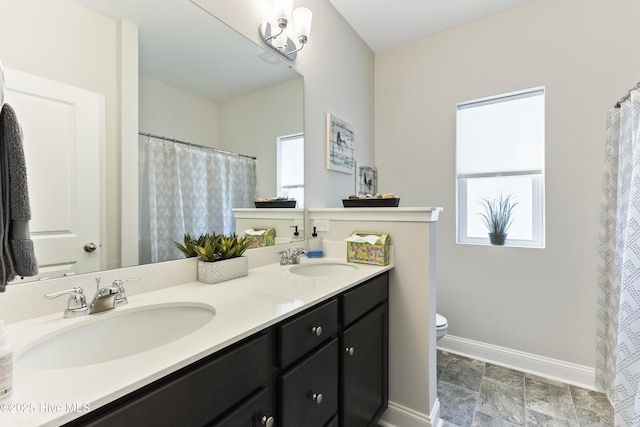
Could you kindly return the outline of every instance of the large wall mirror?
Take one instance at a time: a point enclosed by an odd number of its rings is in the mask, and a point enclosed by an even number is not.
[[[56,8],[49,27],[59,29],[66,24],[60,14],[67,10],[74,15],[69,18],[69,25],[80,26],[77,18],[100,13],[101,19],[83,23],[95,33],[106,15],[118,28],[120,20],[130,23],[138,29],[139,70],[138,91],[138,130],[156,137],[138,136],[140,148],[149,139],[164,140],[168,145],[174,140],[190,143],[194,146],[208,146],[256,158],[257,197],[279,196],[278,137],[303,136],[303,79],[295,70],[188,0],[164,0],[161,8],[152,0],[105,1],[101,0],[56,0],[53,6],[45,0],[33,0],[33,5],[25,6],[22,0],[7,0],[15,5],[16,14],[28,8],[42,9],[34,26],[42,28],[48,25],[46,8]],[[106,122],[100,125],[108,130],[102,153],[108,157],[102,164],[107,182],[100,184],[107,194],[102,197],[106,214],[102,215],[103,246],[93,254],[84,250],[80,257],[91,258],[103,249],[98,268],[85,268],[72,263],[59,270],[46,268],[41,277],[80,273],[122,266],[120,233],[127,225],[120,223],[120,213],[130,207],[113,205],[119,198],[119,186],[139,177],[122,175],[118,149],[120,128],[118,100],[113,101],[113,93],[118,95],[122,81],[105,83],[115,92],[103,94]],[[53,61],[63,61],[72,52],[56,52],[53,46],[47,47],[47,38],[38,38],[44,56],[39,67],[21,61],[19,53],[8,51],[4,66],[36,74]],[[40,159],[38,166],[29,167],[29,173],[42,173],[41,167],[55,167],[45,159]],[[32,210],[38,209],[37,217],[43,204],[32,199]],[[112,38],[114,47],[107,46],[106,50],[118,50],[118,38]],[[67,82],[65,75],[45,78]],[[1,32],[7,40],[12,32],[10,27]],[[291,224],[304,221],[294,220],[289,213],[286,217]],[[84,75],[79,71],[74,83],[82,80]],[[83,39],[75,27],[73,37]],[[100,82],[92,82],[86,86],[100,87]],[[280,236],[279,242],[288,241],[287,236]],[[270,225],[266,220],[254,225]],[[112,42],[106,35],[104,44]],[[94,45],[96,53],[103,48]],[[43,206],[52,206],[50,200]],[[99,60],[87,58],[86,62]],[[27,50],[37,48],[30,45]],[[7,78],[9,87],[13,83]]]

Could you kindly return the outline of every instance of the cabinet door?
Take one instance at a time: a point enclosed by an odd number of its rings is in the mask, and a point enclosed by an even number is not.
[[[335,337],[331,342],[295,366],[280,377],[280,409],[278,427],[322,427],[338,412],[338,341]]]
[[[242,405],[232,413],[218,422],[212,424],[213,427],[271,427],[275,425],[275,421],[271,413],[269,402],[268,390],[264,389]]]
[[[342,337],[342,354],[341,358],[343,370],[342,385],[342,402],[341,413],[342,427],[354,427],[375,426],[378,420],[386,409],[388,400],[388,304],[384,303],[345,331]]]
[[[169,427],[200,427],[209,423],[257,391],[269,385],[268,348],[268,334],[259,334],[257,338],[251,339],[230,349],[219,356],[214,356],[185,369],[148,387],[123,398],[124,403],[117,401],[108,407],[74,421],[70,425],[76,425],[96,427],[136,427],[140,426]]]

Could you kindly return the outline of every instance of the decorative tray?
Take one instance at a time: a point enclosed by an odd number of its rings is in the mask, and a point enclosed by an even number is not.
[[[277,200],[275,201],[255,201],[255,207],[258,208],[295,208],[297,201],[295,200]]]
[[[399,207],[400,198],[370,198],[364,199],[354,198],[352,199],[342,199],[343,207],[347,208],[358,207],[364,207],[368,208],[373,207]]]

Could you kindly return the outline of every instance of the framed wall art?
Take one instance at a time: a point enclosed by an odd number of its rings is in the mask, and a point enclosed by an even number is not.
[[[356,165],[356,195],[366,195],[368,194],[373,195],[377,194],[377,169],[373,166],[368,165],[357,162]]]
[[[354,152],[354,134],[353,127],[345,121],[338,118],[332,114],[328,113],[326,118],[327,124],[327,139],[326,144],[327,148],[326,167],[327,169],[343,173],[354,174],[355,165]]]

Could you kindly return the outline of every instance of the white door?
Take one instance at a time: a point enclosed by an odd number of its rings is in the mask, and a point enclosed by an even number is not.
[[[15,70],[5,69],[6,101],[15,111],[24,135],[23,142],[26,162],[32,219],[29,225],[39,267],[39,276],[27,280],[90,272],[102,269],[107,251],[101,239],[101,191],[100,180],[101,172],[100,153],[104,136],[104,97],[99,94]],[[90,245],[95,245],[96,250],[90,251]]]

